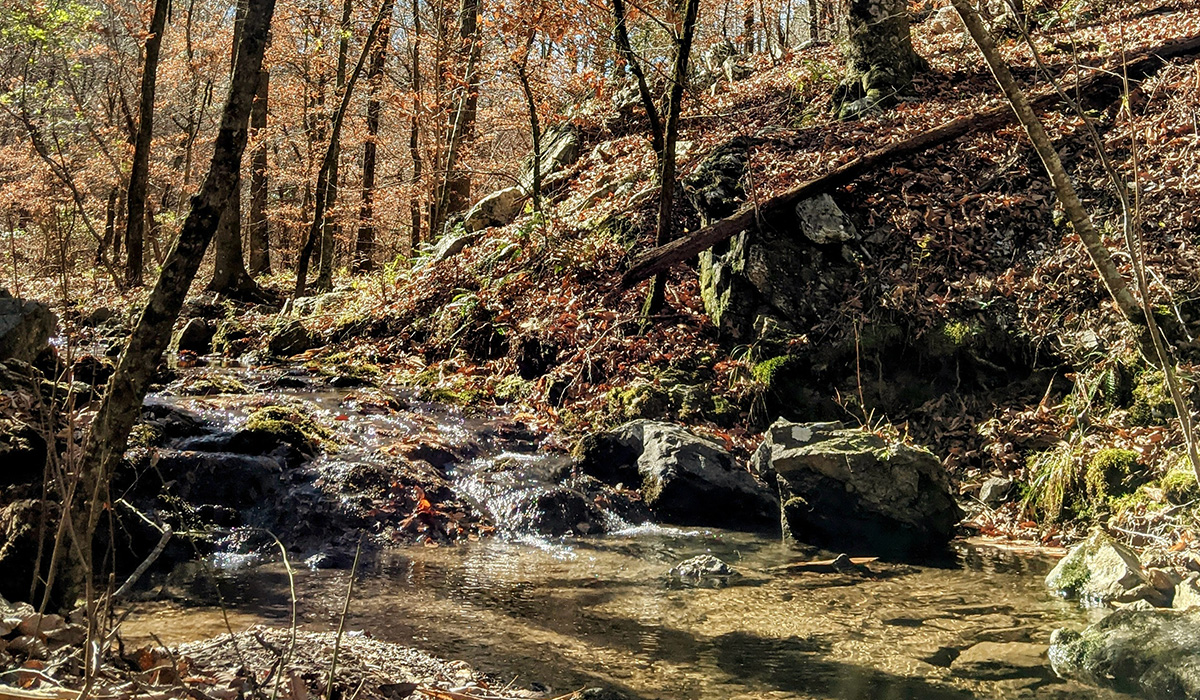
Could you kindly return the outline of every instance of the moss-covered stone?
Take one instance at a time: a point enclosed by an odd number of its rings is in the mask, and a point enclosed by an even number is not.
[[[648,382],[639,382],[624,388],[615,388],[610,391],[608,399],[609,405],[622,419],[658,418],[667,414],[672,409],[670,393],[661,386]]]
[[[1131,493],[1136,486],[1135,482],[1138,478],[1141,471],[1138,461],[1138,454],[1130,450],[1111,448],[1098,451],[1088,463],[1085,474],[1085,484],[1088,497],[1095,503],[1107,503],[1110,499]]]
[[[1129,421],[1135,425],[1145,426],[1161,424],[1175,415],[1174,405],[1161,372],[1156,371],[1144,372],[1139,376],[1132,393],[1133,403],[1129,410]]]
[[[1200,487],[1198,487],[1195,474],[1188,460],[1184,458],[1159,479],[1159,486],[1162,490],[1165,498],[1170,502],[1176,504],[1181,504],[1193,501],[1200,498]]]
[[[255,409],[247,418],[243,432],[263,438],[288,444],[305,454],[316,454],[332,437],[332,432],[318,423],[310,416],[294,408],[276,405]]]

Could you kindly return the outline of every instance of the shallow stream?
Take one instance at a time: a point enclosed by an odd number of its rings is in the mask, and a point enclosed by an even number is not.
[[[940,566],[869,564],[867,570],[843,574],[793,571],[780,566],[826,555],[797,549],[767,536],[712,530],[691,530],[642,525],[598,537],[541,539],[516,533],[447,547],[411,546],[386,549],[361,562],[347,628],[469,662],[479,670],[521,686],[542,685],[551,696],[594,685],[617,689],[635,700],[727,700],[821,698],[902,700],[977,698],[1127,698],[1055,678],[1041,653],[1055,627],[1087,625],[1089,613],[1052,595],[1041,582],[1054,560],[1044,555],[964,542],[956,546],[954,559]],[[257,622],[290,624],[291,594],[285,567],[277,562],[225,570],[228,618],[235,631]],[[152,633],[168,644],[225,633],[227,620],[219,608],[151,602],[139,604],[124,628],[131,643]],[[350,575],[349,571],[300,569],[294,574],[300,625],[310,629],[335,629]],[[341,417],[358,448],[337,458],[366,454],[379,437],[433,424],[449,440],[470,428],[470,422],[440,408],[426,418]],[[723,584],[685,585],[667,575],[678,562],[705,552],[722,558],[743,574]],[[338,397],[323,393],[307,398],[329,411]],[[502,457],[485,451],[473,461],[478,466]],[[458,479],[471,480],[471,467],[463,464]],[[224,408],[226,419],[236,420],[237,409]]]

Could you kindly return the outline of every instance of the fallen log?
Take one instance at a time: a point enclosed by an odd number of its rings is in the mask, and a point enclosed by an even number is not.
[[[831,171],[760,203],[746,206],[731,216],[637,256],[622,277],[622,287],[630,287],[750,228],[758,221],[771,219],[786,211],[800,201],[849,184],[862,175],[906,157],[949,143],[968,134],[1000,127],[1016,119],[1008,103],[984,111],[955,119],[910,138],[874,150]],[[1177,40],[1133,57],[1125,67],[1130,81],[1149,77],[1170,59],[1200,53],[1200,35]],[[1106,88],[1121,88],[1122,78],[1119,67],[1114,71],[1097,72],[1066,89],[1071,93],[1095,93]],[[1034,107],[1045,108],[1060,101],[1058,92],[1048,91],[1030,101]]]

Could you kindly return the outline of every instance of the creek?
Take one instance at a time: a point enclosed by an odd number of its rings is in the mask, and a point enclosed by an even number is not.
[[[1046,554],[968,542],[956,542],[951,559],[933,566],[870,563],[866,570],[843,573],[784,570],[781,565],[832,556],[761,534],[628,523],[611,514],[607,535],[584,537],[541,537],[497,522],[498,536],[445,546],[409,545],[372,549],[360,563],[347,628],[467,662],[500,680],[547,688],[548,696],[599,685],[620,691],[633,700],[876,699],[1058,698],[1062,700],[1129,697],[1057,679],[1043,656],[1052,630],[1063,625],[1081,629],[1095,615],[1054,596],[1041,581],[1055,561]],[[485,440],[490,423],[442,406],[407,400],[405,410],[388,414],[347,409],[350,391],[287,391],[285,397],[335,418],[344,446],[314,463],[328,474],[358,460],[378,459],[380,444],[429,430],[447,442],[473,442],[470,457],[446,470],[465,500],[497,518],[516,491],[547,488],[564,458],[535,451],[535,442]],[[165,601],[139,602],[124,625],[127,643],[149,640],[151,632],[167,644],[204,638],[257,623],[290,625],[292,592],[285,566],[275,559],[217,554],[211,558],[220,569],[225,608]],[[294,584],[300,626],[315,630],[337,629],[350,571],[310,568],[296,563]],[[675,564],[698,554],[712,554],[731,564],[742,576],[687,585],[667,574]],[[197,411],[213,422],[236,425],[245,412],[245,396],[211,399],[154,398]]]

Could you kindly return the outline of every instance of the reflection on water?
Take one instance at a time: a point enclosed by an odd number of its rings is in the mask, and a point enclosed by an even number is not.
[[[1085,624],[1087,613],[1050,595],[1040,582],[1052,561],[983,547],[962,546],[957,564],[943,568],[872,565],[875,575],[786,573],[771,568],[799,557],[787,545],[744,534],[643,528],[627,536],[538,544],[492,540],[454,548],[417,548],[388,551],[364,567],[349,624],[384,639],[410,644],[443,656],[468,660],[479,669],[522,684],[543,683],[562,693],[585,686],[604,685],[644,700],[743,700],[767,698],[835,698],[859,700],[1002,698],[1124,698],[1054,679],[1047,668],[1020,666],[982,674],[960,667],[954,660],[973,644],[992,641],[1001,657],[1008,643],[1046,643],[1055,626]],[[285,625],[290,613],[287,579],[281,566],[273,565],[233,573],[227,587],[238,626],[255,617]],[[331,628],[341,610],[347,571],[302,571],[297,580],[302,624],[312,628]],[[666,571],[681,560],[708,551],[735,565],[744,575],[729,587],[680,587],[667,580]],[[207,609],[165,611],[154,608],[134,617],[131,632],[151,629],[169,611],[174,641],[224,630],[219,614]]]

